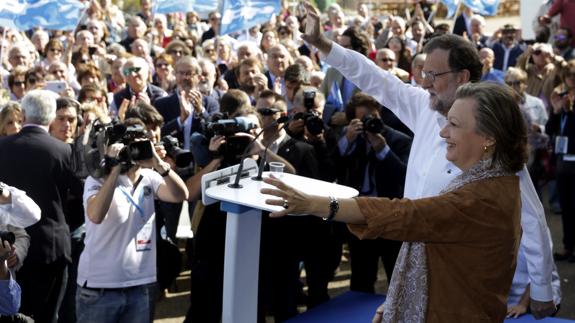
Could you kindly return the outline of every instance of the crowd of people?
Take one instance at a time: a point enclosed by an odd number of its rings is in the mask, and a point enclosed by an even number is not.
[[[575,262],[575,66],[573,12],[569,1],[545,1],[534,24],[535,40],[522,39],[520,28],[508,23],[489,36],[484,30],[486,19],[464,5],[453,26],[434,23],[436,1],[418,1],[402,16],[375,14],[361,1],[352,16],[334,3],[321,12],[307,2],[291,8],[285,0],[282,11],[266,23],[228,35],[220,35],[221,13],[213,11],[204,20],[195,12],[154,15],[152,0],[139,0],[139,11],[128,15],[111,0],[91,0],[75,31],[34,29],[22,32],[1,27],[0,170],[0,183],[0,229],[15,234],[12,246],[1,237],[0,262],[0,314],[20,321],[55,322],[153,322],[155,304],[185,265],[191,268],[191,298],[185,322],[217,322],[221,321],[226,217],[219,204],[201,204],[201,175],[236,164],[244,156],[284,163],[286,172],[354,187],[361,197],[348,200],[308,196],[274,178],[265,180],[278,188],[262,191],[280,198],[267,201],[286,209],[262,218],[258,302],[258,321],[271,315],[278,323],[297,315],[300,303],[309,309],[329,300],[328,286],[340,264],[344,247],[350,251],[350,290],[374,293],[380,260],[389,282],[388,301],[375,311],[374,322],[499,321],[531,312],[536,318],[556,315],[561,303],[560,281],[554,261]],[[543,190],[553,211],[562,215],[564,245],[554,254],[542,202]],[[186,200],[194,238],[186,243],[187,262],[183,265],[175,232]],[[296,212],[307,216],[282,217]]]

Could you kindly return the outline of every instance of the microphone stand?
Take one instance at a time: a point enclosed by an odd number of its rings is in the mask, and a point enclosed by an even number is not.
[[[267,157],[267,151],[271,143],[267,145],[266,145],[265,149],[258,166],[258,172],[257,176],[253,177],[252,176],[252,180],[257,181],[262,181],[263,179],[262,175],[265,165]]]
[[[243,187],[239,182],[241,178],[241,175],[243,171],[243,165],[244,161],[247,157],[246,155],[249,149],[254,142],[267,130],[282,123],[289,121],[289,117],[281,117],[275,121],[271,124],[261,130],[248,145],[245,149],[242,155],[242,159],[240,161],[237,173],[235,178],[234,183],[227,185],[231,188],[238,189]],[[267,151],[267,146],[264,153],[264,155]]]

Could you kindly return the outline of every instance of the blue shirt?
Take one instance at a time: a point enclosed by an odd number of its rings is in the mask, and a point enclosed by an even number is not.
[[[19,284],[12,278],[12,274],[8,280],[0,280],[0,315],[13,315],[17,313],[20,307],[21,295],[21,290]]]

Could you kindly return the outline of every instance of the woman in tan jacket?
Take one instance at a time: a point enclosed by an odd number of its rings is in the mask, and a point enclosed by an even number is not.
[[[276,188],[262,189],[262,193],[282,198],[266,200],[267,204],[284,206],[284,210],[272,213],[271,216],[283,216],[289,214],[313,214],[324,219],[349,223],[351,231],[362,239],[381,237],[404,241],[391,281],[386,301],[378,310],[374,318],[374,322],[502,322],[506,314],[506,299],[512,281],[521,234],[520,223],[520,201],[519,178],[514,174],[523,168],[526,158],[526,127],[518,107],[509,89],[488,83],[466,84],[457,90],[457,99],[448,113],[447,124],[439,133],[447,142],[446,158],[463,171],[439,196],[415,200],[362,197],[353,199],[340,199],[308,195],[286,185],[278,179],[271,178],[264,180]]]

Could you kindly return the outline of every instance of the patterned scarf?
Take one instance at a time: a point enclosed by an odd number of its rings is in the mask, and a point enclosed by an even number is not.
[[[426,321],[426,317],[428,298],[428,288],[427,279],[428,271],[426,258],[425,243],[421,242],[404,242],[400,250],[393,273],[384,307],[383,322],[387,323],[396,322],[423,323]],[[480,180],[490,178],[510,175],[511,173],[504,171],[502,167],[492,164],[490,160],[482,160],[471,168],[454,178],[440,194],[456,190],[465,185]]]

